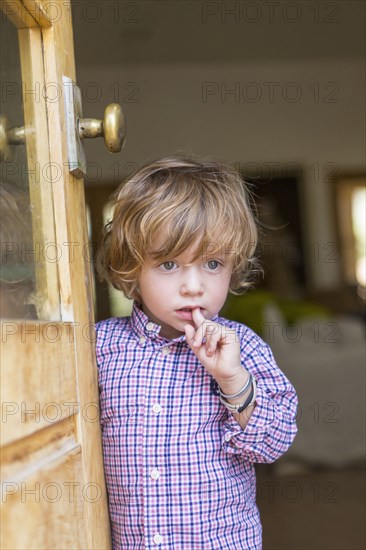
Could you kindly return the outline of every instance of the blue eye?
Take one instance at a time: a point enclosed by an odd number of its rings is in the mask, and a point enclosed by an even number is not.
[[[216,260],[211,260],[207,262],[207,264],[210,270],[214,270],[221,266],[222,266],[222,264]]]
[[[175,262],[171,261],[168,261],[163,263],[159,266],[161,267],[165,270],[167,271],[171,271],[175,266],[176,265]]]

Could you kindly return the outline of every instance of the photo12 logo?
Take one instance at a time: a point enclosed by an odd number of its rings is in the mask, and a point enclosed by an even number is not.
[[[72,22],[76,20],[81,20],[85,23],[95,25],[104,21],[108,23],[113,23],[134,24],[139,23],[141,18],[140,7],[140,3],[135,1],[107,0],[80,0],[62,1],[50,0],[46,2],[34,2],[34,1],[23,3],[16,0],[7,0],[4,4],[2,11],[0,11],[1,16],[13,19],[17,18],[28,23],[41,20],[47,20],[48,23],[54,24],[60,21],[68,22]]]
[[[65,481],[61,483],[55,481],[43,482],[23,482],[5,481],[1,483],[1,503],[5,503],[16,500],[24,504],[32,502],[39,503],[42,501],[52,504],[62,501],[69,503],[73,503],[83,501],[90,503],[95,503],[101,500],[102,494],[102,490],[99,484],[95,482],[89,482],[85,484],[74,481]]]
[[[295,104],[301,102],[313,103],[317,104],[322,103],[338,103],[340,100],[339,96],[340,88],[337,82],[329,81],[322,83],[318,81],[313,81],[308,83],[304,83],[293,81],[279,82],[281,81],[265,81],[261,82],[253,81],[248,82],[234,81],[229,82],[225,81],[207,81],[202,83],[201,88],[201,97],[203,103],[213,102],[228,103],[249,103],[253,104],[261,102],[271,104],[282,102],[283,103]]]
[[[341,8],[340,2],[310,1],[268,1],[264,0],[260,1],[250,1],[246,0],[236,1],[204,1],[201,5],[201,22],[205,24],[215,23],[228,24],[247,24],[251,25],[260,23],[267,24],[285,23],[290,24],[294,24],[305,21],[317,24],[334,24],[340,22]]]

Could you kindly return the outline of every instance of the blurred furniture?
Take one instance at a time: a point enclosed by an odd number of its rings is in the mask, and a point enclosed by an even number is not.
[[[295,387],[299,398],[298,423],[298,433],[293,444],[281,460],[282,467],[285,461],[293,461],[315,466],[343,467],[364,461],[365,453],[365,341],[364,323],[356,318],[341,316],[325,319],[314,317],[303,318],[290,326],[276,305],[268,304],[265,309],[264,317],[267,327],[271,327],[270,344],[277,362],[281,369]]]

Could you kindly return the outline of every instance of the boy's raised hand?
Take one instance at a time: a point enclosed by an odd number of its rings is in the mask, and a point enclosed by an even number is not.
[[[235,330],[229,328],[204,318],[199,308],[192,309],[192,316],[196,329],[190,325],[185,325],[185,333],[188,344],[199,360],[210,374],[212,375],[219,384],[232,381],[235,382],[235,378],[243,378],[243,368],[241,364],[239,338]]]

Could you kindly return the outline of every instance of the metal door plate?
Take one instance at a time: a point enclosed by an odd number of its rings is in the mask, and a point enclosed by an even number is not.
[[[63,75],[63,87],[66,123],[67,141],[67,146],[69,170],[75,177],[80,178],[86,176],[86,158],[82,142],[79,136],[78,127],[78,121],[82,116],[82,112],[81,89],[68,77]]]

